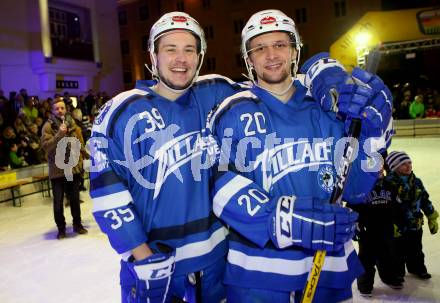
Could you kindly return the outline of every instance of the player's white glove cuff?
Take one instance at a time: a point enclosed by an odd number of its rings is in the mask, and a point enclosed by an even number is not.
[[[136,278],[136,290],[129,295],[128,302],[137,303],[142,303],[146,302],[151,303],[158,303],[169,302],[171,298],[169,290],[171,280],[175,267],[175,250],[163,253],[156,253],[142,260],[132,262],[128,262],[128,268]]]

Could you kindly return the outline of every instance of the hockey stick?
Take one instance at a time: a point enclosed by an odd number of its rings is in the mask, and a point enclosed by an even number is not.
[[[351,166],[352,160],[353,160],[355,144],[360,135],[361,123],[361,119],[353,119],[349,128],[348,139],[344,147],[344,149],[340,164],[340,172],[337,176],[334,189],[330,201],[331,204],[337,203],[341,203],[344,188]],[[313,299],[325,259],[326,254],[326,250],[320,250],[315,252],[312,268],[309,274],[307,282],[302,294],[301,303],[311,303]]]

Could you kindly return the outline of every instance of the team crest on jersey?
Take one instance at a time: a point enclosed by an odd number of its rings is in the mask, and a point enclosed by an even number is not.
[[[97,125],[101,124],[109,110],[110,110],[113,100],[111,99],[104,104],[99,111],[99,113],[94,122],[95,125]]]
[[[323,165],[318,171],[317,177],[318,179],[318,183],[322,189],[329,193],[332,192],[333,188],[334,188],[335,174],[333,167],[330,165]]]

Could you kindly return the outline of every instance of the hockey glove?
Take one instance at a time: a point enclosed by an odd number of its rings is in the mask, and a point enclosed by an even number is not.
[[[367,99],[364,105],[361,103],[365,100],[360,97],[359,108],[359,116],[362,120],[362,129],[361,133],[366,137],[380,137],[385,136],[384,139],[388,142],[388,136],[391,134],[386,134],[387,131],[391,132],[390,126],[393,104],[392,95],[389,89],[379,77],[359,68],[354,68],[352,72],[352,76],[356,84],[363,88],[368,88],[368,90],[359,90],[362,97],[366,95]],[[356,118],[356,110],[353,115],[349,110],[348,113],[349,118]],[[354,101],[357,95],[353,95],[352,100]]]
[[[427,216],[429,229],[431,234],[436,234],[438,231],[438,222],[437,220],[439,216],[438,212],[435,210],[431,215]]]
[[[362,121],[361,140],[371,137],[378,137],[382,138],[382,142],[377,149],[387,148],[390,144],[390,138],[392,134],[392,97],[391,93],[380,78],[361,69],[355,67],[351,77],[337,61],[328,57],[328,53],[320,53],[307,60],[300,70],[306,73],[305,84],[308,88],[313,98],[319,102],[324,111],[332,111],[336,112],[339,118],[345,121],[345,130],[348,134],[349,127],[353,118],[360,118]]]
[[[333,59],[329,58],[329,53],[323,52],[309,58],[303,65],[300,70],[302,73],[306,74],[305,81],[305,86],[309,88],[309,91],[314,99],[319,101],[322,108],[326,111],[335,110],[338,92],[338,88],[349,80],[350,76],[339,62]]]
[[[358,214],[350,210],[339,205],[327,203],[314,198],[308,197],[283,196],[278,199],[276,207],[271,213],[269,225],[271,239],[278,248],[283,248],[295,245],[303,247],[307,249],[319,250],[336,251],[340,250],[347,241],[351,240],[354,235]]]
[[[140,261],[128,262],[128,267],[131,272],[136,278],[136,289],[129,295],[128,302],[133,303],[154,303],[171,302],[171,295],[169,291],[170,284],[175,265],[175,251],[167,247],[166,246],[167,253],[156,253]]]

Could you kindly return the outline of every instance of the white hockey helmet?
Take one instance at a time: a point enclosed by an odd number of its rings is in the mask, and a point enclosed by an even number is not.
[[[300,58],[300,52],[302,45],[299,35],[294,22],[292,19],[279,10],[273,9],[260,11],[252,15],[242,30],[241,39],[241,48],[242,56],[245,62],[248,73],[248,77],[255,83],[252,71],[253,67],[248,63],[249,49],[248,49],[250,40],[259,35],[266,33],[279,31],[288,33],[290,36],[294,44],[297,51],[297,56],[294,63],[292,61],[292,75],[294,78],[297,72]]]
[[[152,69],[153,77],[159,78],[159,74],[157,68],[157,63],[155,51],[155,42],[166,33],[173,30],[186,30],[190,32],[198,38],[200,48],[198,49],[199,53],[199,65],[193,80],[194,81],[197,77],[203,62],[203,59],[207,49],[206,41],[203,29],[196,20],[189,15],[183,12],[171,12],[165,14],[157,21],[153,25],[150,31],[148,45],[148,49],[152,59]]]

